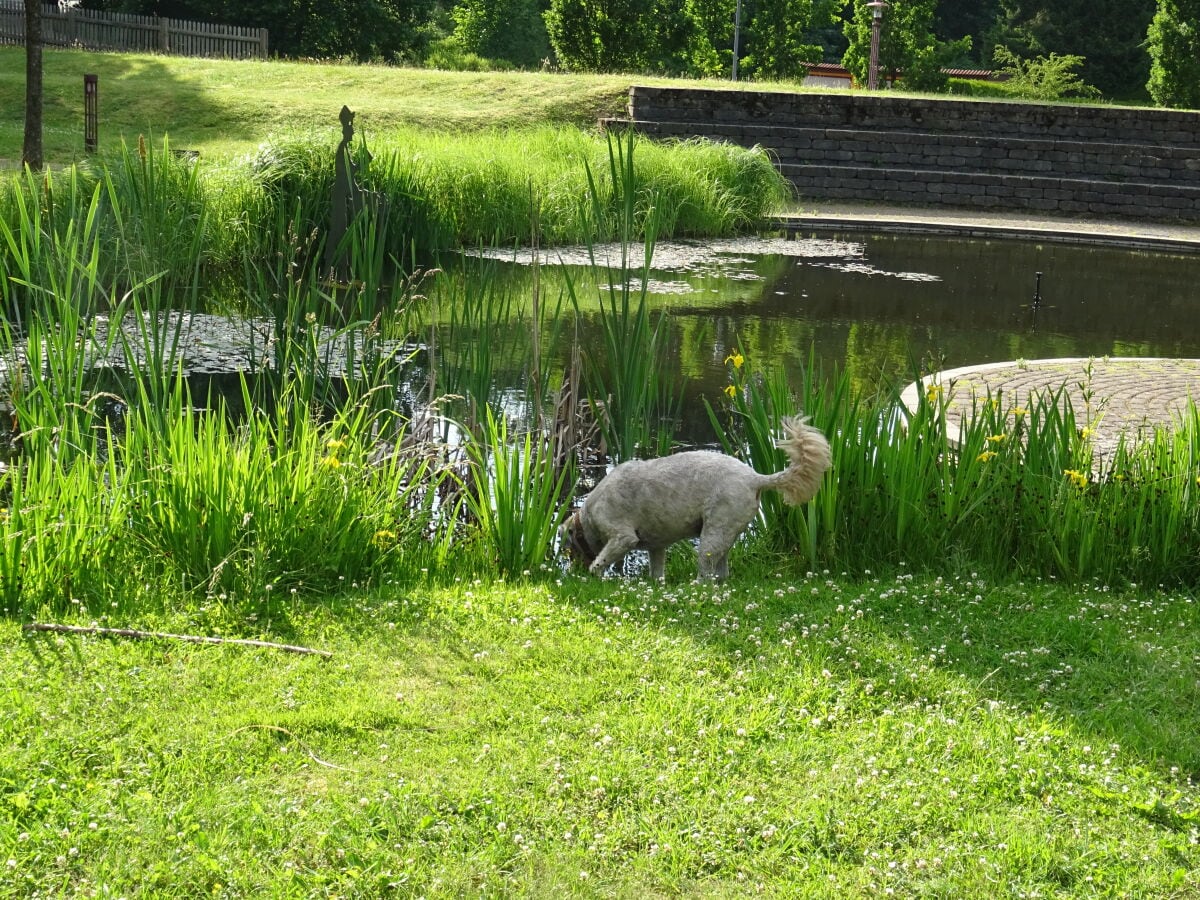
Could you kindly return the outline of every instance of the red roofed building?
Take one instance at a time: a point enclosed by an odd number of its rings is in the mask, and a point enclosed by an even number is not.
[[[807,65],[808,72],[802,86],[811,87],[850,88],[855,86],[851,73],[839,64],[821,62]],[[991,69],[946,68],[942,70],[949,77],[975,80],[992,81],[1000,80]],[[896,76],[881,72],[881,76],[889,85],[896,80]]]

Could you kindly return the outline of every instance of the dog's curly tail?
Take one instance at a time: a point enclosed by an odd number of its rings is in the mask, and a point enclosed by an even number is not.
[[[764,486],[779,491],[785,503],[792,505],[800,505],[809,501],[815,496],[821,484],[825,472],[832,467],[832,453],[828,440],[820,430],[806,423],[808,417],[793,417],[782,420],[781,425],[784,436],[776,445],[787,454],[790,462],[786,469],[774,475],[768,476]]]

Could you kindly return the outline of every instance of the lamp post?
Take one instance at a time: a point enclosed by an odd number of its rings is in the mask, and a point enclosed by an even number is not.
[[[738,72],[741,10],[741,0],[737,0],[735,8],[735,16],[732,57],[732,81],[737,81],[738,77]]]
[[[873,0],[865,5],[872,10],[872,28],[868,77],[868,90],[877,90],[878,84],[879,51],[881,26],[883,12],[890,4],[884,0]]]

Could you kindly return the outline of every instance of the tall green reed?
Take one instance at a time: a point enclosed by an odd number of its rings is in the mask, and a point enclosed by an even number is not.
[[[615,240],[620,234],[619,220],[607,217],[598,224],[593,217],[585,166],[597,172],[605,170],[610,141],[576,128],[537,128],[467,133],[406,129],[371,137],[373,159],[361,169],[364,187],[385,197],[401,232],[390,242],[391,252],[410,266],[415,261],[400,254],[412,247],[420,260],[436,249],[528,243],[532,237],[529,210],[529,185],[536,187],[541,212],[538,225],[546,244]],[[789,188],[764,151],[701,140],[682,142],[642,142],[642,196],[659,195],[658,228],[660,235],[724,235],[752,229],[784,205]],[[334,140],[319,140],[308,134],[278,138],[262,148],[248,166],[249,176],[262,185],[267,208],[291,208],[299,200],[298,229],[325,228],[332,181]],[[606,199],[621,189],[617,183],[601,180],[598,184]]]
[[[0,219],[0,292],[6,318],[21,321],[33,295],[52,285],[57,289],[94,286],[103,282],[97,218],[99,206],[97,186],[88,187],[77,170],[72,169],[65,177],[57,181],[48,173],[41,175],[28,170],[10,183],[5,213]],[[90,300],[72,295],[61,297],[78,307]],[[81,270],[89,274],[81,284],[78,276]]]
[[[0,353],[4,359],[3,389],[12,411],[13,427],[26,451],[47,442],[60,454],[88,454],[97,441],[95,410],[102,399],[93,392],[94,368],[114,350],[116,333],[96,316],[100,310],[109,309],[118,321],[125,309],[113,286],[102,282],[102,237],[99,225],[100,190],[92,190],[85,207],[58,219],[52,214],[53,200],[28,204],[18,202],[15,218],[0,221],[0,237],[9,251],[10,270],[5,281],[7,314],[0,328]],[[84,200],[77,181],[72,181],[72,196],[77,203]]]
[[[441,394],[461,398],[465,406],[464,423],[471,432],[478,432],[486,420],[485,410],[499,402],[497,376],[502,365],[511,374],[524,370],[530,361],[529,342],[516,320],[522,313],[513,294],[499,286],[494,277],[494,265],[482,264],[467,280],[446,280],[438,285],[437,309],[446,311],[444,326],[435,320],[430,323],[431,334],[430,343],[434,347],[437,389]]]
[[[102,209],[107,257],[115,263],[123,290],[151,279],[159,279],[178,305],[195,308],[208,258],[210,221],[207,191],[200,167],[173,155],[166,140],[156,149],[141,138],[134,148],[123,143],[120,153],[108,159],[102,176],[105,204]]]
[[[44,613],[100,614],[123,601],[133,560],[128,539],[128,526],[134,495],[128,473],[109,456],[68,457],[44,443],[24,454],[19,465],[10,465],[0,478],[3,501],[0,507],[0,603],[6,616],[27,618]]]
[[[839,484],[837,475],[846,444],[834,432],[846,418],[854,418],[853,412],[845,408],[851,402],[844,379],[829,385],[823,380],[812,355],[804,368],[799,391],[793,391],[790,381],[781,368],[763,370],[737,348],[724,360],[731,373],[723,412],[706,401],[709,420],[725,452],[743,459],[757,471],[767,473],[780,470],[788,462],[776,444],[782,419],[803,415],[830,437],[834,463],[815,499],[801,507],[788,506],[776,492],[765,492],[760,501],[759,530],[769,544],[779,550],[800,549],[810,566],[815,568],[835,554]]]
[[[600,267],[592,242],[588,244],[592,280],[600,287],[599,322],[602,342],[599,348],[584,348],[584,374],[592,410],[610,454],[618,461],[632,459],[640,453],[660,454],[669,448],[674,433],[680,393],[666,363],[669,333],[664,312],[652,316],[647,292],[657,228],[656,195],[642,191],[634,162],[635,136],[631,130],[620,137],[609,136],[608,177],[613,190],[605,192],[589,166],[587,172],[595,234],[603,232],[614,220],[620,236],[618,264]],[[630,257],[640,227],[643,238],[641,264],[635,267]],[[567,279],[567,290],[578,317],[582,305],[572,279]]]
[[[731,394],[726,411],[710,406],[710,417],[728,451],[742,456],[762,472],[777,469],[781,461],[770,437],[780,418],[803,409],[830,438],[835,464],[817,497],[803,509],[787,509],[764,495],[759,538],[774,548],[800,551],[807,565],[850,571],[900,565],[933,572],[979,571],[994,575],[1194,584],[1199,574],[1200,514],[1196,507],[1200,423],[1193,408],[1176,427],[1126,437],[1104,455],[1093,446],[1092,427],[1079,421],[1064,389],[1036,394],[1018,405],[991,394],[977,398],[954,428],[950,425],[950,385],[931,385],[912,409],[902,404],[896,387],[866,398],[856,395],[846,375],[824,383],[806,374],[797,397],[777,371],[754,373],[731,354]]]
[[[134,422],[122,447],[125,465],[139,477],[142,494],[154,500],[132,518],[131,531],[163,566],[163,574],[190,590],[241,601],[268,591],[294,588],[307,593],[332,591],[349,582],[366,580],[388,569],[388,561],[412,554],[426,565],[437,546],[434,510],[438,486],[444,475],[431,456],[415,452],[378,452],[376,418],[352,406],[326,425],[296,412],[296,404],[280,403],[269,416],[254,416],[231,428],[227,417],[197,411],[181,390],[166,429],[161,418]]]
[[[482,539],[501,572],[511,577],[529,574],[545,563],[553,548],[558,530],[569,510],[568,471],[556,471],[553,448],[543,435],[526,432],[518,438],[510,434],[506,418],[487,407],[482,424],[482,438],[467,443],[469,466],[465,487],[465,501]]]
[[[403,321],[412,304],[423,273],[405,273],[387,253],[387,219],[375,210],[367,210],[351,223],[342,247],[349,264],[349,280],[336,279],[324,270],[320,236],[290,231],[287,246],[265,261],[246,256],[242,261],[243,291],[250,319],[245,330],[251,371],[256,372],[254,398],[257,405],[270,406],[286,398],[328,411],[369,398],[379,404],[379,410],[394,404],[379,387],[396,381],[404,358],[392,336],[394,322]]]

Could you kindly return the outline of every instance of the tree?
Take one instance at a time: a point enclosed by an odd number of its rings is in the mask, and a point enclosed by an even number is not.
[[[1141,93],[1149,75],[1149,59],[1144,43],[1155,8],[1154,0],[1036,0],[1002,0],[1006,24],[996,43],[1006,45],[1024,56],[1049,53],[1084,57],[1080,74],[1084,81],[1094,85],[1108,97],[1132,97]]]
[[[690,66],[689,53],[698,30],[685,5],[667,0],[552,0],[545,19],[550,42],[560,65],[567,70],[598,72],[686,72]]]
[[[728,77],[732,69],[732,50],[736,0],[687,0],[686,7],[695,29],[690,49],[689,66],[690,74],[705,77]]]
[[[805,63],[822,61],[823,47],[815,35],[817,29],[832,23],[840,5],[836,0],[744,0],[742,46],[744,50],[739,65],[751,78],[774,79],[803,77],[806,72]]]
[[[43,82],[41,4],[40,0],[25,0],[26,91],[25,121],[22,156],[22,164],[36,171],[43,168]]]
[[[963,61],[988,68],[992,57],[992,39],[1001,20],[1000,0],[976,0],[970,3],[959,0],[942,0],[935,13],[934,32],[938,39],[947,42],[955,41],[964,37],[971,37],[971,51]]]
[[[938,40],[933,31],[934,16],[937,0],[897,0],[884,12],[879,52],[880,72],[900,75],[907,90],[944,91],[949,80],[941,69],[968,51],[971,45],[970,36],[949,42]],[[867,5],[867,0],[856,0],[853,17],[844,24],[849,46],[843,58],[843,64],[860,84],[867,84],[868,77],[873,11]]]
[[[488,59],[502,60],[523,67],[537,67],[551,52],[543,14],[547,5],[541,0],[459,0],[450,13],[454,23],[454,38],[463,50]]]
[[[586,0],[552,0],[546,19],[551,43],[562,67],[582,71],[638,71],[718,77],[731,75],[735,0]],[[739,71],[750,77],[771,78],[797,77],[805,73],[804,63],[822,59],[823,46],[813,35],[822,26],[830,24],[843,0],[741,0],[741,25],[739,37]]]
[[[1158,0],[1156,12],[1147,32],[1151,67],[1147,89],[1156,104],[1167,107],[1200,109],[1200,0]]]

